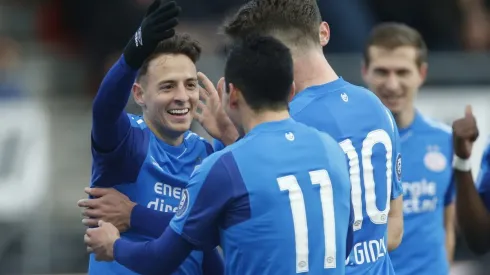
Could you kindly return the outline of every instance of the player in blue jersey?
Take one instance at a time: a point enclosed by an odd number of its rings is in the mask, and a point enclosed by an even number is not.
[[[456,210],[458,223],[470,249],[478,254],[482,254],[487,253],[490,249],[490,138],[488,141],[482,158],[480,170],[475,187],[471,170],[471,165],[470,158],[472,151],[473,144],[478,137],[479,133],[475,118],[472,113],[471,106],[467,106],[464,117],[457,120],[453,123],[453,133],[455,158],[454,165],[454,171],[456,180],[457,194],[457,198]]]
[[[415,30],[403,24],[393,23],[383,23],[373,29],[365,48],[362,71],[363,77],[368,86],[381,100],[394,116],[399,131],[403,158],[404,224],[404,235],[400,246],[389,254],[397,275],[449,274],[449,267],[453,258],[455,242],[454,186],[452,169],[453,151],[451,127],[436,122],[417,111],[414,105],[415,97],[427,74],[427,48],[420,34]]]
[[[91,183],[93,187],[114,187],[135,203],[129,204],[132,210],[130,222],[119,224],[124,239],[139,241],[151,240],[158,236],[154,231],[161,232],[166,226],[176,210],[183,195],[183,191],[195,167],[212,152],[211,146],[203,139],[189,131],[195,109],[199,100],[199,88],[195,63],[199,58],[201,50],[199,45],[189,37],[184,35],[173,35],[180,9],[174,2],[164,3],[158,0],[150,6],[147,14],[140,28],[125,48],[124,53],[104,78],[93,104],[92,150],[93,158],[92,179]],[[203,264],[203,253],[199,251],[192,252],[175,273],[190,275],[206,273],[211,274],[221,274],[223,269],[220,256],[212,248],[205,252]],[[89,274],[136,274],[116,262],[97,262],[93,254],[90,259]],[[97,198],[80,202],[81,206],[88,207],[83,213],[92,220],[99,218],[104,209],[95,207]],[[128,115],[124,110],[127,103],[131,89],[137,104],[142,107],[143,116]]]
[[[224,108],[241,133],[245,135],[241,140],[204,160],[201,166],[194,172],[175,217],[161,237],[155,241],[137,243],[118,238],[118,231],[112,224],[101,222],[101,227],[87,230],[86,244],[92,247],[101,259],[110,260],[114,257],[117,261],[142,274],[168,274],[195,248],[208,249],[220,244],[225,254],[226,274],[279,274],[284,275],[301,273],[314,274],[345,274],[345,256],[349,251],[348,236],[352,228],[349,177],[344,155],[337,142],[327,135],[290,119],[288,111],[289,97],[294,90],[292,58],[287,47],[271,37],[254,37],[234,46],[226,62],[225,75],[227,90],[223,100]]]
[[[392,116],[376,96],[367,90],[353,85],[338,77],[323,54],[322,47],[328,43],[330,31],[327,23],[321,21],[320,14],[315,1],[311,0],[300,1],[288,0],[255,0],[246,4],[224,24],[224,33],[232,40],[238,41],[247,35],[254,33],[273,36],[289,47],[292,53],[294,62],[295,96],[290,104],[291,115],[295,120],[325,132],[334,137],[344,150],[349,164],[352,187],[352,199],[355,214],[354,235],[354,248],[347,262],[347,274],[393,274],[392,265],[387,252],[396,248],[400,242],[403,234],[403,207],[401,182],[401,160],[397,128]],[[221,148],[220,144],[215,142],[215,150]]]

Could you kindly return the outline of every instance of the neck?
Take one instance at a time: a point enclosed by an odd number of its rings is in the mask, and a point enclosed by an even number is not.
[[[393,114],[394,117],[397,125],[399,129],[407,128],[407,127],[411,125],[415,117],[415,112],[414,108],[410,108],[397,114]]]
[[[156,126],[156,122],[154,125],[151,120],[144,116],[144,120],[147,126],[157,138],[163,141],[167,144],[172,146],[176,146],[180,145],[183,141],[183,134],[176,135],[172,135],[168,134],[167,132],[160,127]]]
[[[284,120],[290,118],[289,112],[288,110],[284,110],[282,111],[265,111],[254,113],[256,112],[250,112],[250,114],[245,116],[242,116],[245,118],[243,124],[243,126],[245,134],[252,130],[252,129],[258,125],[266,122],[270,122]]]
[[[294,79],[296,88],[295,93],[298,93],[309,87],[314,86],[320,85],[334,81],[338,79],[338,76],[329,64],[324,55],[322,51],[311,50],[306,52],[298,52],[293,54],[294,68]]]

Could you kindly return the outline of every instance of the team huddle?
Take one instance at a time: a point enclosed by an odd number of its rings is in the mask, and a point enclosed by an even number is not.
[[[223,26],[224,33],[231,42],[223,76],[216,85],[195,67],[201,53],[199,43],[187,35],[174,32],[181,9],[174,1],[156,0],[149,8],[141,26],[125,47],[123,54],[106,75],[93,102],[92,149],[93,158],[91,187],[85,190],[89,197],[78,202],[83,211],[83,224],[88,227],[84,239],[90,253],[89,274],[180,274],[185,275],[218,274],[448,274],[454,250],[456,218],[472,249],[480,253],[490,250],[490,149],[486,150],[476,190],[469,160],[478,132],[471,108],[467,107],[464,117],[454,122],[452,129],[421,114],[414,108],[414,99],[427,74],[427,47],[417,31],[403,24],[387,23],[375,27],[366,45],[361,72],[369,90],[349,83],[337,75],[322,53],[330,38],[329,25],[322,20],[315,0],[252,0],[240,8]],[[195,118],[214,139],[213,144],[189,130]],[[143,116],[128,114],[124,110],[131,94],[142,110]]]

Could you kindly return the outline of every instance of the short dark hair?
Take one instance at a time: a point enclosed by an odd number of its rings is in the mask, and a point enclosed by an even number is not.
[[[276,39],[272,37],[250,36],[233,45],[228,56],[225,67],[225,79],[227,83],[232,83],[235,87],[241,91],[245,100],[252,110],[256,111],[271,110],[283,110],[288,108],[289,97],[293,83],[293,61],[290,51],[286,46]],[[228,85],[226,91],[229,92]]]
[[[253,34],[264,36],[272,36],[278,39],[289,47],[319,44],[319,25],[322,21],[320,12],[316,0],[252,0],[243,6],[223,24],[223,30],[224,34],[233,40],[240,39]]]
[[[415,29],[401,23],[387,22],[388,23],[383,23],[375,27],[372,31],[369,37],[364,50],[364,61],[366,65],[369,65],[370,59],[370,55],[369,51],[370,47],[374,46],[393,50],[399,47],[406,46],[415,48],[417,52],[417,56],[415,61],[418,67],[427,61],[428,52],[426,44],[420,33]]]
[[[149,63],[154,59],[163,54],[181,54],[186,56],[191,59],[194,64],[199,60],[202,50],[200,45],[198,41],[194,39],[189,35],[184,33],[176,33],[172,38],[166,39],[160,42],[157,46],[154,51],[144,62],[139,70],[136,80],[139,81],[141,77],[147,74],[148,70]]]

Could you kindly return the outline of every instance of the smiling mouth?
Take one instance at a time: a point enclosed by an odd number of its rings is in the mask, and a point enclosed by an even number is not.
[[[168,113],[175,116],[184,116],[188,114],[190,110],[189,108],[185,108],[181,109],[176,109],[168,110],[167,113]]]

